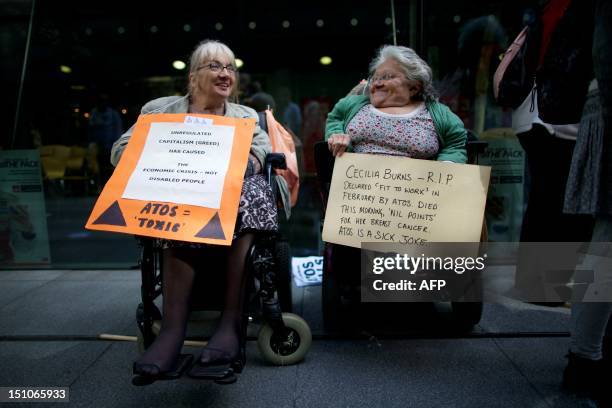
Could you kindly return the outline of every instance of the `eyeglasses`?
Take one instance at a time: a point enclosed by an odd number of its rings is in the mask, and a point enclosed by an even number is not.
[[[398,77],[398,76],[394,74],[387,73],[385,74],[380,75],[376,76],[372,76],[370,79],[370,82],[381,81],[386,81],[394,79]]]
[[[235,74],[237,70],[232,64],[225,65],[225,66],[217,62],[210,62],[212,63],[205,64],[198,67],[197,70],[204,69],[202,68],[207,68],[212,72],[217,73],[222,72],[223,69],[226,69],[229,74]]]

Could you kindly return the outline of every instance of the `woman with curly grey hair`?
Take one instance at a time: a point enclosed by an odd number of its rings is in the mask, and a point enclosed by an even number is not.
[[[370,77],[361,94],[347,96],[339,101],[328,116],[325,136],[330,150],[334,156],[339,156],[349,148],[358,153],[383,154],[461,163],[465,163],[467,159],[465,148],[467,133],[460,119],[446,106],[438,102],[432,83],[432,71],[426,62],[417,55],[415,51],[407,47],[386,45],[381,48],[370,64]]]

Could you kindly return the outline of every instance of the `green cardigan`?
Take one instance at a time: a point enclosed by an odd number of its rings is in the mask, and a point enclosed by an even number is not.
[[[436,159],[439,161],[451,161],[457,163],[466,163],[467,157],[465,146],[467,138],[467,132],[460,118],[456,115],[445,105],[436,101],[426,103],[428,111],[432,118],[441,145],[441,149]],[[370,103],[369,99],[367,95],[350,95],[339,100],[332,110],[328,115],[326,124],[325,135],[325,141],[333,134],[345,134],[348,125],[350,121],[362,107]]]

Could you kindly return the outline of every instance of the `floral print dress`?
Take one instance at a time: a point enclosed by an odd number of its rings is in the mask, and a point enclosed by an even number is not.
[[[376,109],[372,104],[367,104],[360,109],[347,126],[347,132],[350,138],[354,153],[362,153],[404,156],[419,159],[435,159],[440,149],[440,143],[431,117],[425,105],[421,104],[418,108],[407,114],[389,114]]]

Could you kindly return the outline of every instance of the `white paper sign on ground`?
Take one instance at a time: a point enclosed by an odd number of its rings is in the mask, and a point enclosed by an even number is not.
[[[292,257],[292,273],[294,281],[297,287],[300,287],[316,285],[320,285],[322,281],[323,267],[323,256],[310,256],[308,257]]]
[[[189,124],[173,123],[152,123],[144,148],[136,167],[129,180],[122,197],[128,199],[168,202],[193,205],[211,208],[219,208],[222,193],[230,158],[234,135],[234,127],[218,125],[202,125],[195,127]]]

